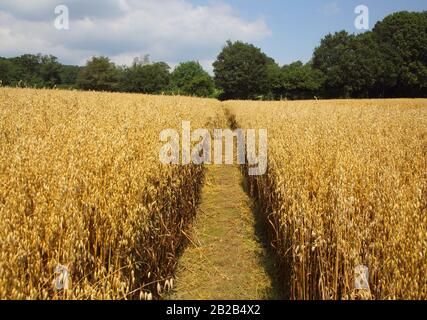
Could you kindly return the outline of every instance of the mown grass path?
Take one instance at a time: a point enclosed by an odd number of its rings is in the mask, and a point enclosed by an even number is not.
[[[175,283],[176,287],[169,298],[174,300],[237,299],[278,299],[279,295],[274,280],[274,265],[265,244],[262,228],[262,223],[258,221],[253,203],[246,193],[243,177],[237,166],[207,166],[206,181],[202,191],[202,197],[192,234],[188,236],[190,240],[189,246],[184,252],[180,260]]]

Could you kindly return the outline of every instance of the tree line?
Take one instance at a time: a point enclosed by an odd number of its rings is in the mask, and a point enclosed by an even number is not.
[[[0,80],[3,85],[18,86],[71,88],[86,90],[130,92],[156,94],[175,94],[226,99],[259,99],[263,100],[331,98],[427,97],[427,12],[399,12],[390,15],[376,24],[372,31],[356,35],[342,31],[326,35],[315,49],[311,60],[307,63],[297,62],[281,66],[252,44],[228,41],[213,64],[214,76],[210,76],[197,61],[182,62],[173,71],[166,62],[151,62],[148,56],[136,58],[131,66],[117,66],[107,57],[92,57],[84,67],[60,64],[55,56],[32,55],[28,54],[13,58],[0,58]]]
[[[48,56],[27,54],[14,58],[0,58],[0,79],[3,85],[25,87],[79,89],[84,90],[125,92],[155,94],[176,94],[205,97],[214,97],[217,91],[213,79],[202,67],[197,61],[191,61],[182,63],[171,72],[169,66],[163,62],[150,62],[147,55],[143,59],[135,58],[133,63],[130,67],[124,66],[117,66],[106,56],[92,57],[84,67],[69,65],[61,65],[55,56]]]

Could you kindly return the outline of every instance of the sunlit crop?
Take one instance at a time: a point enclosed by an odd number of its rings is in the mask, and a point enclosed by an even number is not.
[[[228,102],[224,105],[235,115],[238,125],[244,128],[267,128],[269,133],[269,165],[268,174],[262,177],[249,177],[252,193],[258,199],[271,227],[271,240],[282,263],[281,270],[285,277],[284,284],[289,290],[291,299],[427,299],[427,100],[401,100],[321,101],[262,103],[258,102]],[[363,292],[355,290],[355,268],[361,265],[369,267],[369,288]]]
[[[0,88],[0,299],[105,299],[150,298],[171,284],[178,253],[186,238],[185,233],[193,218],[203,175],[203,166],[169,166],[160,164],[158,152],[160,147],[159,132],[166,128],[180,128],[182,119],[191,121],[196,126],[204,127],[216,118],[219,103],[214,100],[140,95],[73,92]],[[56,276],[54,271],[59,264],[70,270],[70,289],[56,291],[53,282]]]
[[[153,299],[173,287],[173,277],[179,254],[186,242],[197,207],[204,174],[203,165],[163,165],[159,159],[160,132],[165,129],[181,130],[182,121],[191,121],[192,128],[224,128],[226,115],[238,128],[268,129],[268,173],[262,176],[247,177],[252,195],[259,202],[260,212],[268,223],[271,242],[279,259],[284,288],[291,299],[427,299],[427,115],[427,100],[352,100],[281,102],[220,102],[208,99],[106,93],[0,88],[0,299]],[[368,289],[355,290],[355,271],[360,265],[369,269]],[[67,290],[55,286],[59,270],[69,270]]]

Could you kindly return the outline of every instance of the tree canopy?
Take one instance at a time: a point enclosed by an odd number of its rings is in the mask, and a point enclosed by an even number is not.
[[[86,65],[79,73],[76,81],[79,88],[86,90],[108,91],[112,91],[116,88],[119,76],[116,68],[115,64],[111,62],[109,58],[101,56],[102,57],[94,57],[89,60]]]
[[[62,64],[60,73],[61,79],[61,85],[65,87],[73,87],[76,83],[78,75],[83,68],[83,67],[71,65],[63,65]]]
[[[12,62],[7,59],[3,58],[0,58],[0,73],[1,77],[0,81],[1,81],[3,85],[11,85],[13,80],[13,72],[12,70],[13,66]]]
[[[36,55],[30,54],[26,54],[21,56],[8,59],[4,58],[0,58],[0,79],[4,85],[19,86],[44,87],[53,87],[61,83],[61,79],[60,75],[61,69],[61,64],[58,62],[56,57],[49,55],[44,56],[40,54]]]
[[[202,67],[199,62],[191,61],[179,64],[172,73],[171,78],[172,91],[179,94],[187,95],[191,96],[208,97],[213,95],[215,90],[215,86],[214,82],[212,78]]]
[[[373,35],[379,47],[379,55],[383,65],[382,84],[384,88],[385,95],[390,96],[403,96],[407,95],[416,96],[426,96],[427,88],[427,11],[423,12],[404,12],[395,13],[387,17],[382,21],[377,23],[373,30]]]
[[[325,83],[322,89],[322,95],[326,97],[400,97],[409,96],[414,97],[427,96],[427,12],[398,12],[387,17],[382,21],[377,23],[372,31],[357,35],[350,35],[344,31],[328,35],[322,39],[320,46],[315,49],[313,57],[313,67],[321,71],[325,77]]]
[[[215,82],[218,87],[223,90],[223,99],[253,99],[267,91],[269,86],[268,81],[268,67],[269,59],[260,49],[250,44],[244,43],[239,41],[235,42],[228,41],[226,45],[218,56],[217,60],[213,63],[215,78]]]
[[[282,82],[282,96],[288,99],[294,100],[299,99],[310,99],[314,97],[322,87],[324,79],[321,71],[314,69],[310,63],[304,65],[300,60],[289,65],[282,66],[282,72],[281,76]]]
[[[124,70],[123,84],[122,89],[127,92],[146,93],[150,94],[161,93],[167,90],[170,82],[170,67],[164,62],[151,63],[135,62],[131,67]]]

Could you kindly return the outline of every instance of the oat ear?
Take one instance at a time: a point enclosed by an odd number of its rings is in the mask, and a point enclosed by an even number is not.
[[[72,262],[70,263],[66,265],[65,265],[71,274],[72,272],[73,274],[74,268],[74,262]]]

